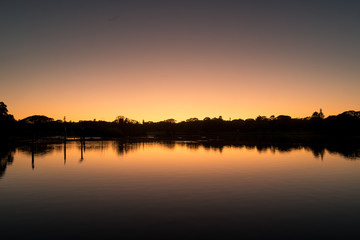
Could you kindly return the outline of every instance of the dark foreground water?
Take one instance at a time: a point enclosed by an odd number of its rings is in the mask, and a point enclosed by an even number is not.
[[[194,142],[146,143],[124,143],[112,141],[92,141],[82,146],[79,141],[65,144],[44,144],[1,151],[0,194],[0,239],[35,239],[112,238],[135,239],[153,237],[170,239],[179,238],[186,239],[215,236],[219,239],[262,239],[267,238],[288,239],[343,238],[360,239],[360,164],[358,150],[342,152],[298,146],[292,147],[202,144]]]

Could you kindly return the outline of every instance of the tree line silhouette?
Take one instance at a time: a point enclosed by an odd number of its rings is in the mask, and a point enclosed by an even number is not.
[[[190,118],[185,121],[178,122],[174,119],[169,119],[157,122],[145,121],[141,123],[123,116],[118,116],[113,122],[101,121],[81,121],[75,122],[63,120],[55,120],[49,117],[41,115],[33,115],[20,120],[15,120],[14,116],[8,113],[7,105],[0,101],[0,122],[1,140],[32,139],[36,139],[46,137],[93,137],[112,138],[135,137],[172,138],[198,138],[202,139],[237,138],[244,136],[248,138],[259,136],[283,137],[320,136],[334,137],[343,136],[360,137],[360,111],[347,111],[337,115],[325,117],[321,109],[310,116],[305,118],[293,118],[290,116],[284,115],[265,117],[267,116],[259,116],[254,119],[242,119],[224,120],[221,116],[213,118],[207,117],[201,120],[197,118]]]

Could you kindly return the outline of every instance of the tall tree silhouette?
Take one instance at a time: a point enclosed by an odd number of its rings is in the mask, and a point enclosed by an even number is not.
[[[4,102],[0,102],[0,116],[7,116],[8,115],[8,111],[7,107]]]

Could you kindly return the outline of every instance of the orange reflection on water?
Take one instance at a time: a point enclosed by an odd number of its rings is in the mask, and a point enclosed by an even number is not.
[[[89,141],[84,144],[70,141],[66,145],[60,144],[51,144],[33,149],[19,149],[15,154],[15,161],[7,171],[7,175],[13,174],[20,179],[34,176],[38,179],[48,182],[62,174],[66,174],[74,181],[91,178],[91,181],[103,181],[111,179],[115,181],[137,181],[142,182],[180,185],[186,182],[200,183],[205,182],[219,185],[248,182],[264,182],[273,179],[288,181],[303,179],[303,181],[319,173],[319,167],[324,166],[328,169],[350,173],[352,169],[337,160],[336,156],[324,151],[326,162],[314,157],[312,153],[302,147],[283,152],[273,147],[267,148],[262,148],[251,146],[236,146],[228,145],[218,147],[203,145],[193,142],[171,142],[163,143],[153,142],[127,143],[112,141]]]
[[[161,142],[128,143],[113,141],[88,141],[83,144],[70,140],[66,145],[60,144],[48,144],[19,148],[13,153],[13,161],[7,164],[0,178],[1,202],[11,226],[19,222],[29,222],[17,220],[19,216],[13,209],[24,212],[23,219],[35,218],[33,222],[45,224],[55,216],[71,234],[79,231],[78,226],[83,224],[85,233],[91,228],[98,229],[100,224],[103,233],[122,227],[121,234],[135,224],[136,232],[154,224],[162,230],[164,226],[171,227],[169,222],[174,222],[176,226],[189,226],[193,229],[216,229],[222,224],[226,224],[226,228],[220,228],[223,233],[230,225],[231,229],[250,228],[259,229],[259,223],[272,229],[289,224],[292,231],[294,225],[303,229],[303,223],[313,219],[313,227],[327,220],[329,209],[333,212],[334,222],[340,214],[355,215],[353,209],[358,209],[359,204],[358,183],[360,179],[360,163],[354,159],[347,159],[323,148],[294,146],[244,145],[198,142]],[[326,213],[320,221],[316,218]],[[358,217],[350,223],[358,223]],[[331,206],[340,206],[335,209]]]

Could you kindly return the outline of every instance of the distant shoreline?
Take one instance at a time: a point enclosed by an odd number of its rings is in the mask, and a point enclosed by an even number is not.
[[[159,122],[143,122],[141,123],[123,116],[118,116],[113,122],[97,121],[88,121],[70,122],[58,120],[41,115],[34,115],[21,120],[16,120],[8,111],[4,103],[0,102],[1,106],[0,119],[0,142],[33,142],[42,139],[55,140],[72,139],[115,139],[119,140],[138,139],[146,140],[157,139],[182,140],[225,140],[238,141],[297,142],[310,142],[314,141],[325,142],[359,142],[360,136],[360,111],[347,111],[337,115],[325,117],[320,108],[320,112],[314,112],[311,116],[302,119],[292,118],[291,116],[283,115],[267,117],[265,116],[259,116],[255,119],[241,119],[225,120],[220,116],[217,118],[211,118],[207,117],[202,120],[195,118],[191,118],[185,121],[178,122],[174,119],[169,119]]]

